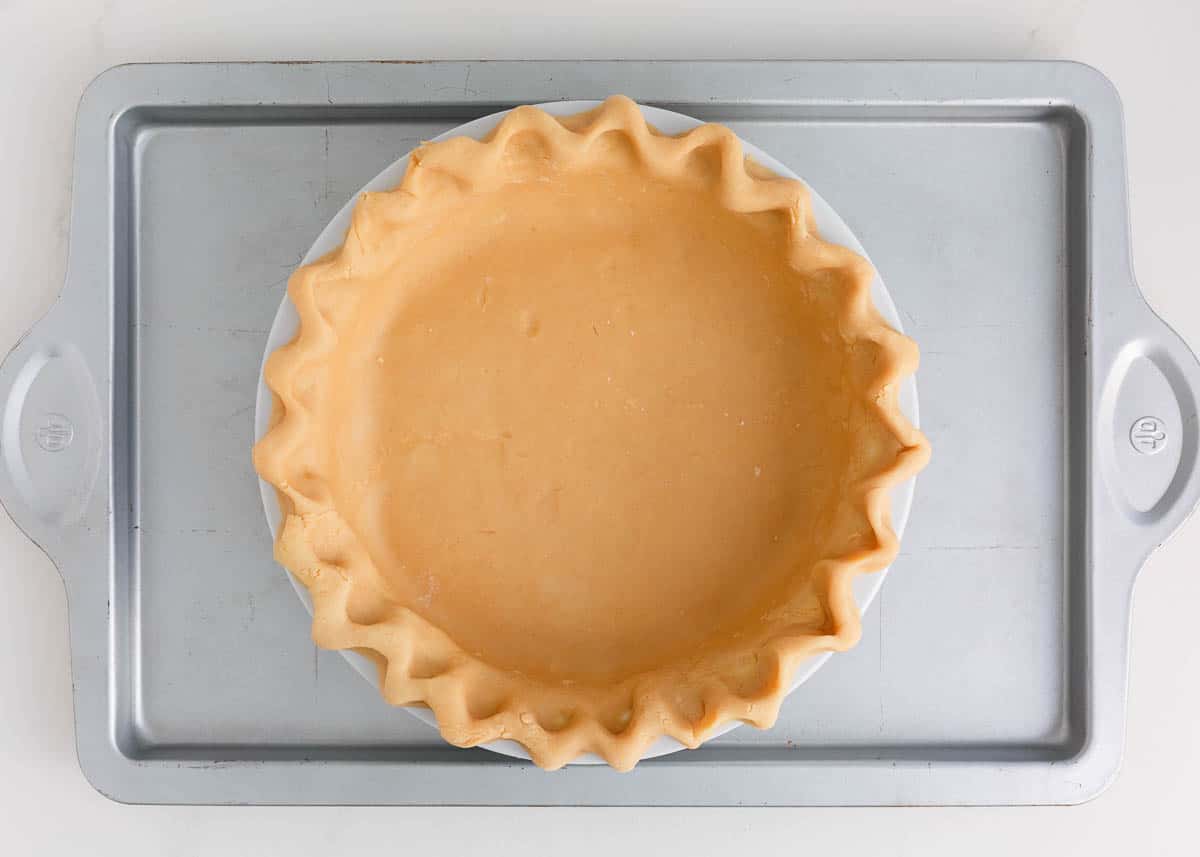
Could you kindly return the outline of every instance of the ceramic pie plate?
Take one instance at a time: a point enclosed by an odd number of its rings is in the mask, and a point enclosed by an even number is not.
[[[813,217],[823,240],[849,248],[870,259],[863,246],[839,215],[808,183]],[[359,194],[355,194],[322,231],[300,264],[307,265],[342,244]],[[293,304],[286,296],[277,312],[266,343],[264,358],[294,338],[300,321]],[[654,107],[639,106],[645,120],[664,134],[678,135],[704,123],[694,118]],[[911,506],[915,480],[914,476],[894,486],[890,491],[892,524],[897,537],[902,537]],[[509,111],[503,111],[464,124],[436,137],[435,142],[460,135],[481,140],[501,122]],[[860,613],[865,613],[886,577],[887,569],[876,573],[856,575],[852,591]],[[871,297],[882,318],[896,330],[902,332],[899,314],[878,273],[871,282]],[[408,154],[379,173],[359,193],[390,190],[401,182],[409,163]],[[260,440],[269,428],[272,408],[271,393],[260,372],[255,415],[255,440]],[[915,427],[919,427],[917,393],[914,375],[902,379],[897,392],[900,409]],[[274,541],[281,524],[281,514],[273,487],[260,478],[259,483],[267,522]],[[791,169],[743,139],[745,155],[781,176],[804,181]],[[353,650],[339,650],[357,672],[379,689],[377,665]],[[535,105],[551,115],[570,115],[598,107],[599,101],[568,101]],[[789,693],[813,675],[831,657],[831,651],[812,656],[794,672]],[[528,760],[529,752],[516,741],[502,739],[479,745],[491,751]],[[668,736],[662,736],[641,754],[643,760],[685,749],[683,744]],[[314,607],[309,592],[297,578],[285,571],[302,602],[311,615]],[[406,710],[436,729],[437,723],[433,712],[423,707],[410,707]],[[603,764],[605,760],[590,752],[578,755],[570,764]],[[714,728],[706,740],[712,740],[741,724],[735,719]]]

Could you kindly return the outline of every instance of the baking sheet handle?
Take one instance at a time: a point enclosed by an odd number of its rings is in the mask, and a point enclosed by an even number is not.
[[[1099,469],[1109,502],[1096,504],[1094,524],[1105,532],[1126,531],[1129,538],[1109,541],[1134,555],[1121,558],[1120,565],[1136,574],[1147,556],[1175,532],[1200,501],[1200,471],[1197,464],[1200,433],[1197,404],[1200,399],[1200,361],[1183,339],[1150,308],[1135,288],[1136,299],[1106,315],[1106,325],[1110,332],[1105,338],[1109,356],[1100,399],[1096,441]]]
[[[0,365],[0,500],[19,527],[57,561],[56,549],[97,505],[103,514],[104,501],[94,497],[104,447],[102,414],[96,381],[90,366],[103,365],[91,361],[98,325],[89,332],[79,321],[79,313],[65,312],[61,299],[17,344]]]

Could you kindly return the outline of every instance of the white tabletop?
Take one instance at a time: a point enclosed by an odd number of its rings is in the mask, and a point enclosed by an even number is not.
[[[49,306],[64,278],[74,106],[87,81],[108,66],[128,61],[411,58],[1067,58],[1094,64],[1114,80],[1125,102],[1136,272],[1150,303],[1195,346],[1200,346],[1200,279],[1193,259],[1200,241],[1200,163],[1195,150],[1200,127],[1193,86],[1200,78],[1200,5],[1193,0],[870,0],[806,3],[795,0],[620,0],[574,4],[567,0],[318,2],[253,0],[0,0],[0,305],[0,354]],[[0,816],[0,852],[39,855],[343,854],[389,846],[396,851],[507,854],[691,851],[706,853],[762,847],[792,852],[1004,856],[1021,849],[1061,855],[1193,853],[1194,771],[1200,764],[1200,647],[1194,635],[1200,594],[1200,520],[1194,520],[1146,564],[1135,597],[1127,747],[1123,771],[1109,791],[1084,807],[968,809],[493,809],[125,807],[102,798],[84,781],[75,759],[68,664],[66,603],[60,579],[47,559],[0,514]]]

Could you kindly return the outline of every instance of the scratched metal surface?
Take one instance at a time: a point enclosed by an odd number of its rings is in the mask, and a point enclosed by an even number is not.
[[[1069,803],[1095,794],[1113,774],[1120,751],[1129,588],[1146,552],[1164,539],[1195,501],[1195,363],[1187,349],[1144,308],[1128,268],[1120,110],[1106,82],[1085,68],[1054,64],[624,63],[156,65],[115,69],[94,85],[81,105],[71,263],[64,299],[39,327],[46,342],[76,342],[85,370],[67,369],[67,381],[24,384],[46,413],[75,414],[74,385],[96,385],[96,418],[73,417],[81,443],[98,452],[94,486],[56,470],[58,459],[29,452],[32,489],[0,481],[9,511],[60,565],[70,594],[80,756],[86,775],[116,799],[152,802],[385,803]],[[548,775],[502,757],[450,748],[416,718],[390,707],[335,653],[318,652],[308,640],[308,617],[273,558],[250,461],[254,396],[265,337],[292,268],[350,194],[417,143],[465,120],[517,102],[602,96],[615,91],[728,125],[803,175],[844,217],[871,253],[921,350],[922,423],[934,446],[934,461],[921,477],[903,550],[854,650],[836,658],[789,698],[774,730],[739,729],[700,750],[645,764],[629,776],[580,767]],[[1132,516],[1110,497],[1129,456],[1106,448],[1128,408],[1149,408],[1178,439],[1160,488]],[[1131,393],[1109,377],[1136,341],[1160,352],[1167,392]],[[56,508],[55,497],[83,497],[78,516]],[[13,352],[0,382],[9,382],[28,355]],[[30,404],[16,418],[18,435],[40,412]]]

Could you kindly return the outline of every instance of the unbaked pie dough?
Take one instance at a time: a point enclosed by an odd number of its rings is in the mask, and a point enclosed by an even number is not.
[[[673,138],[650,129],[631,100],[615,96],[593,111],[561,118],[518,107],[482,142],[461,136],[418,148],[398,189],[361,196],[343,247],[294,273],[287,289],[301,319],[297,338],[271,355],[264,374],[275,397],[272,427],[253,452],[258,473],[277,488],[283,514],[275,555],[312,592],[314,640],[322,647],[363,651],[377,663],[388,702],[432,707],[445,740],[464,747],[504,738],[521,742],[541,767],[555,768],[590,750],[624,771],[662,734],[695,748],[716,726],[735,719],[768,728],[799,662],[818,652],[847,649],[861,633],[850,580],[888,565],[898,549],[889,521],[888,489],[924,465],[928,444],[897,409],[896,386],[917,364],[917,347],[884,323],[868,296],[873,273],[865,259],[816,235],[805,187],[746,160],[735,134],[710,124]]]

